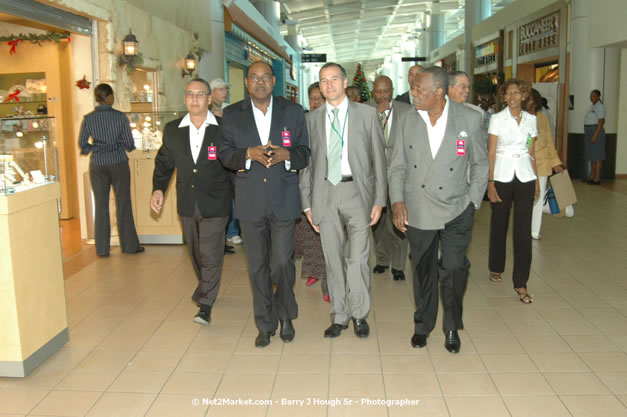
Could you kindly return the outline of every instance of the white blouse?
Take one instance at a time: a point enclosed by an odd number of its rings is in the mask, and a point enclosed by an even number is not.
[[[494,180],[501,182],[511,182],[515,176],[522,182],[528,182],[536,179],[528,149],[531,144],[532,139],[538,135],[536,121],[536,117],[524,111],[521,112],[522,118],[519,125],[510,113],[509,109],[507,106],[505,109],[491,116],[488,133],[498,137],[494,173]]]
[[[606,110],[604,105],[600,100],[595,104],[591,105],[590,109],[585,113],[584,118],[584,125],[596,125],[599,123],[599,119],[604,119],[606,114]]]

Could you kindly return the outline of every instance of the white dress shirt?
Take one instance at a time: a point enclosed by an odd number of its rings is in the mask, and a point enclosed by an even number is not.
[[[530,141],[538,135],[536,121],[536,117],[524,111],[521,112],[522,118],[519,125],[510,112],[508,106],[505,109],[491,116],[488,132],[498,137],[494,173],[494,180],[501,182],[511,182],[515,176],[522,182],[528,182],[536,179],[532,164],[531,157],[528,152],[528,148]]]
[[[428,112],[423,110],[418,110],[418,112],[424,121],[427,127],[429,141],[433,160],[435,158],[443,140],[447,124],[449,104],[448,97],[445,97],[446,103],[442,113],[433,127],[431,123]]]
[[[343,139],[342,155],[341,162],[341,168],[342,176],[352,176],[352,173],[348,159],[348,119],[347,121],[348,113],[348,99],[345,95],[343,100],[337,108],[339,109],[338,115],[340,130],[339,132]],[[335,108],[327,102],[325,103],[326,109],[326,130],[327,150],[328,148],[332,123],[334,116],[332,110]]]
[[[208,109],[207,111],[207,115],[201,127],[197,129],[191,121],[192,120],[188,112],[181,121],[178,127],[180,128],[185,127],[189,127],[189,133],[190,147],[194,163],[196,163],[201,150],[201,148],[204,138],[206,127],[209,125],[219,126],[215,117]]]
[[[262,110],[256,107],[254,103],[251,98],[251,103],[255,122],[262,146],[266,146],[269,141],[272,117],[273,98],[271,95],[270,103],[267,109],[265,115]],[[246,161],[246,169],[250,171],[252,160],[248,159]],[[286,170],[290,170],[291,165],[291,161],[284,161],[285,167]],[[273,145],[277,145],[276,143]]]

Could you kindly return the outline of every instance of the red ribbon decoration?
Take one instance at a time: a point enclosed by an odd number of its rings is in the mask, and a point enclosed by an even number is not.
[[[10,55],[16,53],[16,48],[17,44],[22,40],[20,39],[15,39],[15,40],[7,42],[10,47]]]
[[[17,102],[21,101],[20,100],[18,96],[21,92],[19,89],[16,89],[14,93],[8,95],[4,102],[9,102],[14,99]]]

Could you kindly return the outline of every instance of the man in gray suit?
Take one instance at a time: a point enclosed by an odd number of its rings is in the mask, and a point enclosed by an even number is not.
[[[412,347],[425,347],[428,334],[435,328],[438,305],[438,280],[444,309],[445,348],[452,353],[458,353],[461,345],[457,330],[463,328],[462,305],[470,264],[465,253],[470,242],[475,209],[479,208],[487,185],[488,175],[488,159],[481,132],[481,118],[479,113],[447,99],[448,75],[441,67],[424,68],[417,76],[411,89],[417,112],[409,111],[401,114],[397,123],[398,130],[388,174],[395,227],[407,232],[414,267],[415,329],[411,341]],[[442,257],[438,261],[438,246]]]
[[[332,338],[340,335],[342,330],[347,329],[349,320],[353,320],[355,334],[359,337],[368,337],[370,328],[366,320],[370,309],[369,230],[379,219],[387,198],[386,169],[382,132],[375,109],[370,106],[350,101],[344,93],[348,82],[345,70],[339,64],[327,63],[320,69],[320,87],[327,101],[307,117],[312,160],[308,167],[302,171],[300,180],[301,200],[308,220],[321,235],[331,302],[332,325],[324,331],[324,336]]]
[[[376,263],[373,272],[381,275],[391,266],[392,275],[394,280],[405,280],[404,270],[407,261],[408,249],[408,241],[405,234],[393,226],[391,209],[385,208],[382,211],[381,219],[372,228],[375,243]],[[400,113],[413,108],[409,105],[396,100],[392,101],[393,93],[393,87],[392,80],[384,74],[376,78],[373,85],[373,99],[366,103],[376,107],[384,134],[384,144],[387,164],[389,165],[395,136],[393,132]]]

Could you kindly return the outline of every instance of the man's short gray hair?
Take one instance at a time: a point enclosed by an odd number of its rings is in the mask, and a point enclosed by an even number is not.
[[[447,94],[448,90],[449,80],[448,73],[442,68],[438,66],[432,66],[424,68],[419,73],[426,73],[431,74],[433,83],[436,90],[439,88],[442,88],[445,95]]]
[[[206,86],[208,94],[211,94],[211,88],[209,82],[208,83],[205,79],[199,78],[193,78],[195,79],[191,79],[186,85],[186,87],[192,82],[198,82],[203,84]]]
[[[449,76],[449,86],[453,86],[457,84],[456,80],[458,76],[465,76],[468,81],[470,82],[470,78],[466,72],[462,71],[453,71],[448,74]]]

